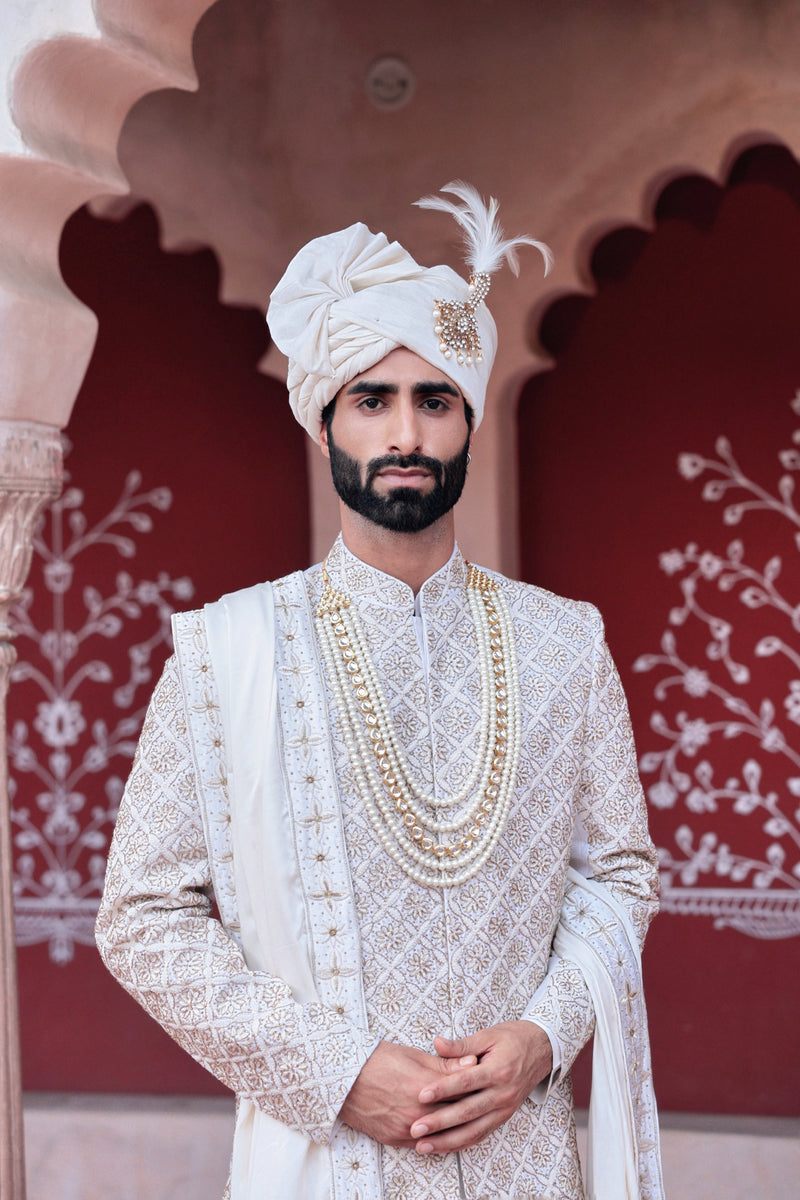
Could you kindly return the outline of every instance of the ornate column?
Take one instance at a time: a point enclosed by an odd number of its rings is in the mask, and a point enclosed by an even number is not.
[[[11,670],[17,657],[8,620],[10,607],[20,595],[30,567],[36,522],[43,509],[61,490],[62,450],[59,432],[53,426],[22,421],[0,420],[0,1115],[0,1195],[5,1200],[25,1200],[24,1145],[19,1040],[16,954],[14,925],[12,853],[9,813],[5,702]]]

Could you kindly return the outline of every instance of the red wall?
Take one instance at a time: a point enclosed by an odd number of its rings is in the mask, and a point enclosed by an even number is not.
[[[119,223],[99,221],[82,210],[65,227],[62,244],[63,273],[71,288],[100,315],[100,336],[70,423],[67,491],[57,507],[60,536],[51,516],[42,531],[42,547],[34,562],[25,603],[17,616],[20,667],[10,696],[18,900],[19,964],[24,1085],[27,1089],[191,1092],[219,1090],[215,1082],[169,1040],[106,973],[93,946],[76,943],[69,933],[85,936],[97,895],[119,782],[126,777],[141,715],[169,648],[163,634],[171,610],[197,607],[227,591],[309,565],[305,434],[291,416],[284,388],[255,369],[270,341],[262,313],[219,303],[217,262],[210,251],[171,255],[159,250],[155,214],[143,205]],[[131,497],[108,521],[127,486]]]
[[[624,228],[598,244],[592,263],[597,295],[561,299],[546,312],[539,335],[555,356],[557,366],[527,383],[519,405],[522,576],[560,593],[592,600],[600,607],[631,705],[655,842],[661,849],[671,911],[657,918],[644,959],[657,1093],[664,1109],[796,1114],[800,1092],[800,1041],[795,1033],[800,969],[800,812],[797,798],[800,775],[800,617],[799,516],[789,493],[798,469],[800,362],[800,169],[786,150],[771,146],[741,156],[725,189],[698,177],[676,181],[661,194],[654,232]],[[700,887],[727,904],[785,905],[757,936],[673,909],[696,903]],[[725,460],[727,438],[739,467]]]

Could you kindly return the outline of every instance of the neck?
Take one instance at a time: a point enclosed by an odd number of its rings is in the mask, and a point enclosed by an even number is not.
[[[406,583],[416,595],[426,580],[447,563],[452,553],[455,541],[453,512],[449,512],[423,531],[416,533],[398,533],[376,525],[340,503],[342,534],[344,543],[355,556],[377,569]]]

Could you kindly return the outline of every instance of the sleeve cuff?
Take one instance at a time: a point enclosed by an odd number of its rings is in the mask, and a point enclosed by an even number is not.
[[[336,1116],[331,1126],[326,1140],[330,1140],[339,1129],[345,1124],[338,1115],[350,1090],[354,1084],[360,1073],[360,1068],[359,1071],[352,1079],[349,1084],[347,1091],[343,1097]],[[382,1039],[379,1037],[375,1037],[364,1058],[364,1064],[368,1060],[377,1048]]]
[[[547,1099],[552,1088],[560,1077],[563,1061],[563,1053],[560,1040],[552,1027],[537,1018],[523,1017],[542,1028],[547,1035],[551,1045],[552,1055],[552,1067],[550,1073],[534,1088],[529,1097],[534,1103],[543,1104]]]

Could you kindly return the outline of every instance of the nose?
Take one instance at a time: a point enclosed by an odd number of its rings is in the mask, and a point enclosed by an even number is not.
[[[412,404],[401,402],[393,405],[391,425],[388,431],[389,441],[388,452],[405,455],[421,452],[422,435],[419,418],[416,407]]]

